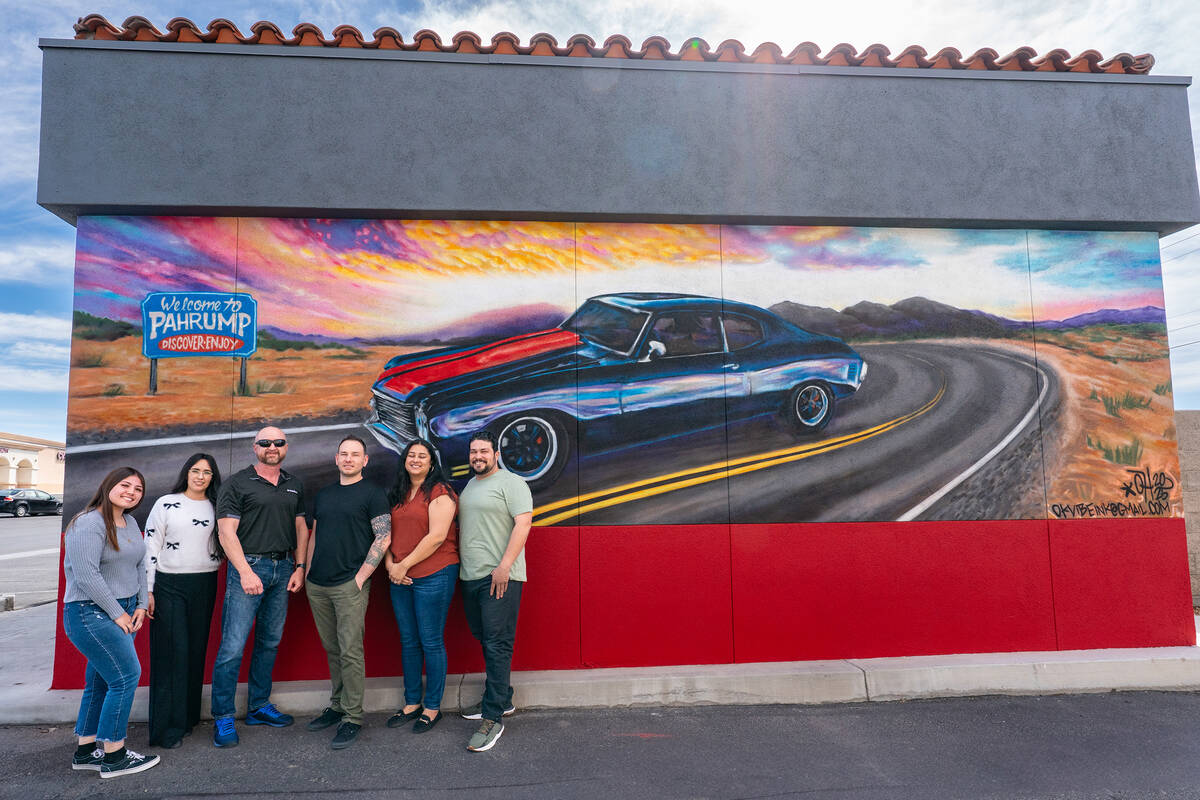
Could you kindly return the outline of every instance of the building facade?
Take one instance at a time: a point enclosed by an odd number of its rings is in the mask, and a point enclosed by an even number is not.
[[[204,31],[177,20],[166,33],[134,17],[121,28],[91,16],[73,40],[45,40],[40,203],[78,227],[68,453],[68,514],[117,457],[143,469],[153,497],[194,449],[212,451],[227,472],[250,462],[249,437],[265,421],[292,430],[288,465],[312,485],[330,479],[329,456],[347,429],[373,435],[372,479],[391,482],[399,448],[416,434],[433,439],[454,479],[466,480],[465,439],[481,426],[499,434],[504,465],[530,482],[536,505],[517,666],[529,669],[737,662],[1194,643],[1194,634],[1157,238],[1200,220],[1185,93],[1188,78],[1148,75],[1152,59],[941,53],[758,48],[609,41],[454,37],[376,31],[373,41],[342,27],[328,40],[306,25],[289,37],[262,23],[247,37],[221,21]],[[315,677],[323,661],[309,626],[289,622],[281,678]],[[370,609],[368,652],[397,648],[385,601]],[[478,669],[458,620],[449,631],[453,670]],[[56,685],[76,681],[69,651],[56,662]],[[368,671],[388,675],[396,659],[375,659]]]

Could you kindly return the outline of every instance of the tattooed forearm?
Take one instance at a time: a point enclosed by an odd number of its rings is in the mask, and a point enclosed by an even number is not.
[[[364,566],[373,571],[383,559],[390,543],[391,531],[391,522],[390,515],[379,515],[371,520],[374,539],[364,562]]]

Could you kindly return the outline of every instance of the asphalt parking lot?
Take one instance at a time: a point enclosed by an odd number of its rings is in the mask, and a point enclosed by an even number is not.
[[[15,608],[19,609],[53,601],[57,598],[59,554],[63,516],[43,516],[20,518],[2,515],[0,519],[0,596],[14,594]]]

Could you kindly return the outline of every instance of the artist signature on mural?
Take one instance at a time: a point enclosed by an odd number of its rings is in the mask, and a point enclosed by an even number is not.
[[[1120,483],[1123,499],[1114,501],[1051,505],[1051,511],[1058,519],[1114,517],[1164,516],[1170,514],[1170,492],[1176,485],[1174,478],[1164,471],[1151,472],[1149,468],[1138,470],[1127,470],[1131,478]]]

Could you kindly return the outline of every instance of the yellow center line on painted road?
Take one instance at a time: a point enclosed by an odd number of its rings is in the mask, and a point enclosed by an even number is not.
[[[727,460],[625,484],[550,503],[534,509],[534,524],[541,526],[550,525],[573,516],[726,478],[797,461],[854,444],[884,433],[924,415],[941,401],[947,391],[944,373],[941,385],[933,398],[916,410],[891,420],[863,430],[813,443]],[[541,516],[562,508],[568,509],[550,516]]]

